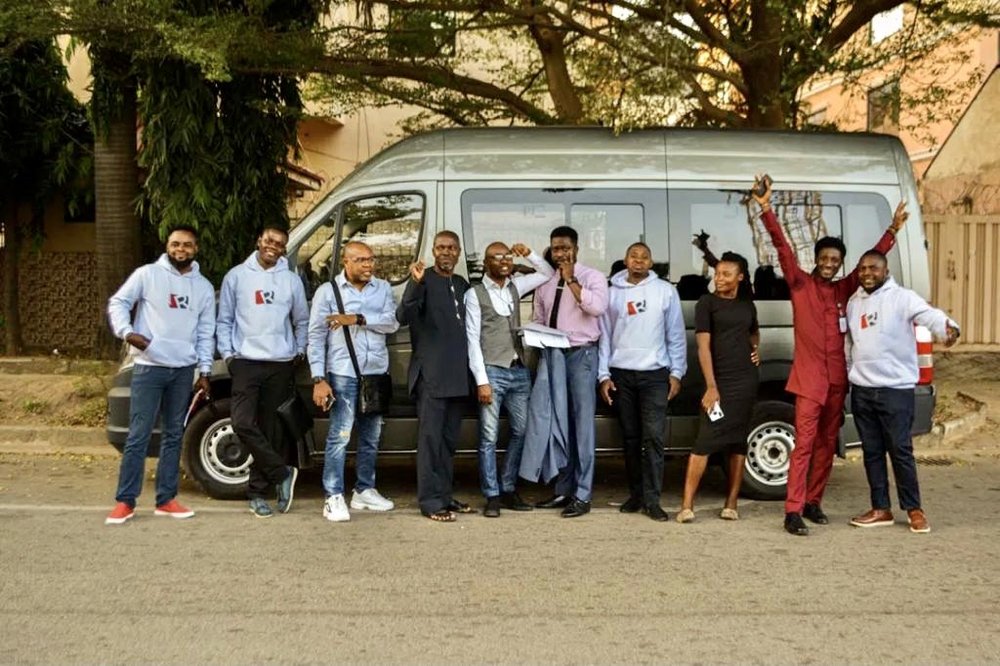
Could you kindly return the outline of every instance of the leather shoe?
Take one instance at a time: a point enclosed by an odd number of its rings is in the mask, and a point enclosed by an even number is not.
[[[535,503],[535,508],[546,509],[556,509],[568,507],[573,499],[571,496],[559,495],[554,495],[546,500]]]
[[[447,507],[447,509],[454,513],[471,513],[475,510],[468,504],[452,499],[452,500]]]
[[[926,517],[922,509],[915,509],[907,510],[910,531],[914,533],[929,533],[931,530]]]
[[[589,501],[583,501],[573,498],[571,502],[565,507],[561,513],[561,516],[565,518],[570,518],[582,516],[590,512],[591,504]]]
[[[787,532],[793,535],[800,536],[807,536],[809,533],[809,529],[804,523],[800,514],[795,512],[786,513],[783,526]]]
[[[669,520],[668,514],[658,505],[653,505],[644,507],[643,512],[655,521],[664,522]]]
[[[500,502],[498,497],[488,497],[483,513],[485,517],[491,518],[500,517]]]
[[[630,496],[628,500],[621,504],[619,511],[623,513],[635,513],[641,510],[643,507],[642,500],[636,497]]]
[[[802,512],[802,516],[815,524],[826,525],[829,523],[829,519],[818,504],[812,504],[806,503]]]
[[[501,493],[499,500],[501,506],[506,509],[514,511],[530,511],[534,508],[522,499],[516,491],[512,492],[506,493]]]
[[[865,513],[854,517],[849,521],[852,526],[865,528],[883,526],[890,526],[894,524],[894,518],[890,510],[884,509],[875,509],[873,508]]]

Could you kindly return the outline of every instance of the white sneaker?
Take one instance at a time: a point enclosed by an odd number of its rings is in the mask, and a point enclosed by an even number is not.
[[[338,494],[330,497],[324,502],[323,515],[326,520],[333,522],[346,522],[350,520],[350,515],[343,494]]]
[[[379,512],[391,511],[394,507],[394,503],[384,497],[374,488],[370,488],[361,492],[353,491],[352,498],[350,504],[351,509],[360,510],[369,510]]]

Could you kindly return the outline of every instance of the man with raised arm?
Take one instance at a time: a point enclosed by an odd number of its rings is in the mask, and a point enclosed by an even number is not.
[[[428,269],[421,260],[410,265],[410,277],[396,314],[400,324],[409,326],[412,350],[408,374],[409,391],[416,401],[418,421],[417,448],[418,501],[422,515],[436,522],[455,522],[455,513],[472,513],[472,507],[453,498],[453,460],[458,444],[463,409],[470,394],[464,296],[469,287],[468,282],[454,272],[461,250],[459,237],[454,231],[445,230],[436,234],[432,244],[433,266]]]
[[[497,241],[487,246],[484,261],[485,275],[483,281],[465,293],[466,325],[469,353],[469,366],[477,385],[477,396],[480,407],[480,434],[478,451],[481,489],[486,500],[485,517],[499,517],[501,507],[515,511],[525,511],[533,509],[517,494],[516,487],[527,420],[528,402],[531,390],[531,374],[526,364],[520,332],[520,299],[548,280],[555,271],[544,259],[519,242],[509,249],[504,243]],[[496,449],[500,425],[499,421],[501,406],[507,410],[510,434],[502,470],[497,474]],[[514,257],[527,257],[536,271],[526,275],[512,275]]]
[[[815,268],[808,273],[798,265],[795,252],[786,239],[771,205],[771,181],[765,177],[755,183],[751,196],[761,208],[761,218],[776,250],[782,271],[790,290],[793,313],[794,339],[794,357],[786,390],[796,396],[795,415],[796,442],[791,457],[788,474],[784,527],[791,535],[806,536],[809,531],[802,518],[824,525],[830,522],[820,506],[832,468],[848,385],[844,340],[847,329],[846,308],[848,300],[858,287],[858,268],[839,280],[834,279],[845,261],[846,247],[839,238],[823,237],[814,244]],[[905,202],[900,202],[894,214],[892,222],[874,248],[886,254],[895,244],[896,235],[906,221]]]
[[[557,268],[555,274],[536,291],[533,321],[567,333],[569,348],[545,348],[532,394],[521,475],[532,480],[551,480],[555,466],[558,470],[554,496],[536,504],[536,508],[562,508],[561,516],[565,518],[580,517],[590,512],[594,468],[596,387],[599,363],[597,344],[601,334],[599,320],[608,307],[608,283],[603,273],[578,262],[578,232],[570,226],[560,226],[550,232],[551,257]],[[547,454],[557,440],[562,455],[551,456]],[[552,423],[559,421],[558,433],[553,430]]]

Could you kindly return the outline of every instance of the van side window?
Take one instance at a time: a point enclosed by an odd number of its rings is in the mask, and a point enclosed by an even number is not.
[[[748,261],[758,300],[781,300],[787,298],[787,289],[773,244],[758,217],[756,207],[745,204],[742,190],[701,190],[686,189],[669,191],[670,224],[674,233],[671,258],[682,299],[693,300],[710,288],[707,279],[711,274],[700,251],[689,242],[703,232],[709,235],[708,247],[717,257],[727,250],[742,254]],[[840,275],[850,272],[862,253],[874,245],[891,221],[891,210],[885,198],[876,193],[778,190],[774,192],[773,205],[786,236],[796,251],[800,267],[808,271],[814,267],[814,245],[816,240],[827,235],[843,238],[849,252]],[[890,271],[898,275],[900,266],[899,251],[889,254]]]
[[[409,265],[416,260],[425,213],[424,195],[413,193],[398,193],[359,198],[341,204],[299,249],[297,264],[307,283],[307,292],[310,297],[319,285],[330,279],[331,271],[339,272],[340,248],[349,241],[361,241],[370,246],[376,257],[375,275],[394,284],[402,283],[407,278]]]
[[[541,255],[548,246],[550,230],[558,226],[569,225],[579,233],[579,262],[608,274],[614,261],[624,258],[627,247],[638,240],[650,245],[659,268],[665,274],[667,270],[667,231],[664,225],[651,225],[649,221],[665,219],[665,200],[662,189],[601,189],[567,188],[562,189],[490,189],[468,190],[462,193],[462,225],[468,273],[471,279],[481,279],[483,272],[483,254],[487,245],[495,240],[507,243],[523,242]]]

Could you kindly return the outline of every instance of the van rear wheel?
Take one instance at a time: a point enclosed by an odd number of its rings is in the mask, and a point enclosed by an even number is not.
[[[795,446],[794,405],[779,401],[764,401],[756,405],[751,420],[747,454],[742,483],[742,493],[749,498],[765,500],[780,500],[785,498],[788,472],[792,452]]]
[[[231,420],[229,399],[223,399],[211,403],[196,413],[185,430],[183,446],[184,452],[183,459],[185,471],[198,482],[209,496],[216,499],[245,499],[252,456],[236,435]]]

